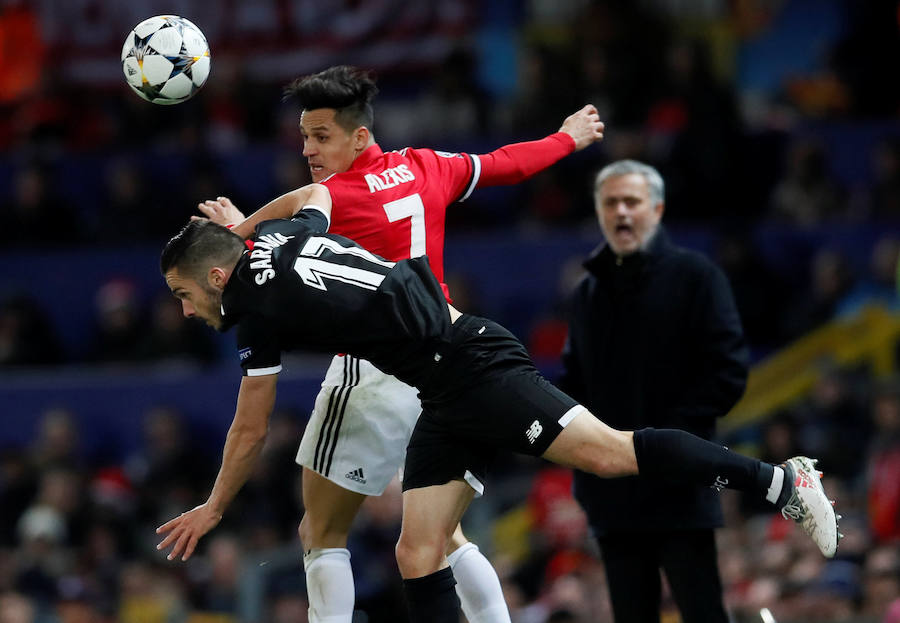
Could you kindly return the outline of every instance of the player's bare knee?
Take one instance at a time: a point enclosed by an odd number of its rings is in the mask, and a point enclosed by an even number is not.
[[[323,517],[312,514],[307,510],[304,514],[298,527],[298,533],[304,549],[327,547],[344,547],[347,535],[345,531],[327,516]]]
[[[395,547],[395,557],[397,561],[398,567],[403,577],[417,577],[418,560],[423,557],[422,548],[417,544],[411,543],[402,534]]]
[[[395,547],[395,555],[401,574],[404,578],[419,577],[429,574],[438,569],[444,556],[448,541],[446,538],[431,538],[419,540],[414,540],[407,537],[402,533]]]

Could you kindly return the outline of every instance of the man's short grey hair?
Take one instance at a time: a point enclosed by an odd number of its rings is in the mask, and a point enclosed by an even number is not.
[[[665,189],[663,178],[654,167],[635,160],[626,159],[614,162],[604,167],[598,174],[595,180],[594,190],[596,194],[609,178],[633,174],[643,175],[647,183],[651,201],[655,205],[664,201]]]

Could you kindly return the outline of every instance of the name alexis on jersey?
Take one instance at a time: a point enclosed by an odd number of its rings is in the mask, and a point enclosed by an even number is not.
[[[262,270],[254,275],[254,280],[257,285],[262,285],[275,276],[275,271],[272,265],[272,253],[274,249],[286,243],[295,236],[287,236],[277,233],[264,235],[255,240],[253,249],[250,253],[251,262],[249,267],[253,270]]]
[[[401,184],[415,180],[415,177],[406,164],[401,164],[396,167],[389,168],[378,174],[365,174],[364,177],[371,193],[395,187]]]

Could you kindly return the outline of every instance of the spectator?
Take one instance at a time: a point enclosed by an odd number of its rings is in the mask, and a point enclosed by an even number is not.
[[[808,287],[797,295],[784,312],[782,322],[783,326],[782,333],[789,339],[796,339],[832,319],[839,303],[853,285],[853,278],[843,254],[833,249],[821,248],[815,252],[810,263],[810,274]]]
[[[868,195],[868,207],[870,215],[879,222],[897,222],[900,218],[900,139],[894,138],[882,141],[875,148],[872,167],[874,176]]]
[[[182,315],[180,303],[167,292],[159,294],[154,300],[150,314],[149,326],[142,331],[142,336],[135,347],[137,358],[154,361],[165,360],[177,360],[205,364],[211,364],[217,357],[217,349],[209,334],[199,323],[186,320]]]
[[[786,295],[786,289],[778,270],[771,268],[762,257],[751,239],[746,236],[746,232],[733,231],[725,234],[718,242],[716,253],[716,260],[728,278],[733,290],[735,299],[749,346],[761,354],[765,354],[782,344],[781,325],[781,303]]]
[[[0,623],[35,623],[35,609],[31,601],[21,594],[12,592],[0,593]]]
[[[866,553],[863,566],[862,581],[864,594],[862,608],[862,614],[874,618],[887,613],[900,597],[900,551],[896,544],[878,546]]]
[[[866,411],[858,395],[852,374],[831,361],[818,362],[816,379],[807,395],[793,408],[792,415],[797,426],[798,442],[805,451],[819,458],[830,474],[851,480],[862,473],[865,467],[863,458],[872,432],[872,426],[867,420]]]
[[[872,248],[870,257],[868,274],[857,282],[855,286],[840,300],[836,307],[835,314],[841,318],[857,314],[864,305],[879,305],[895,313],[900,307],[900,295],[897,288],[898,262],[900,262],[900,240],[894,235],[888,234],[879,238]]]
[[[207,565],[192,592],[194,605],[198,610],[209,612],[236,615],[243,553],[238,536],[226,533],[215,535],[208,544],[206,555]]]
[[[129,279],[115,278],[105,282],[95,294],[96,332],[92,358],[99,362],[119,362],[136,361],[140,354],[140,343],[144,331],[141,323],[139,293],[137,287]]]
[[[825,152],[822,146],[810,140],[798,140],[789,148],[785,176],[777,183],[772,196],[772,214],[775,219],[795,225],[808,228],[840,217],[843,209],[843,193],[829,173]]]
[[[872,405],[872,414],[875,430],[868,456],[868,508],[871,531],[876,542],[887,543],[900,539],[900,480],[897,476],[900,472],[900,386],[895,379],[877,388]]]
[[[13,181],[14,194],[0,240],[7,246],[17,247],[36,244],[58,246],[70,244],[78,240],[81,235],[76,218],[72,211],[70,202],[63,201],[53,192],[54,186],[50,172],[44,167],[37,165],[29,165],[17,171]]]
[[[36,301],[25,295],[15,295],[5,300],[0,306],[0,366],[45,365],[59,363],[62,358],[62,352],[53,326]]]
[[[18,448],[12,446],[0,450],[0,548],[8,547],[16,543],[16,525],[20,517],[29,505],[35,493],[36,487],[34,471],[30,469],[25,452]],[[0,591],[4,587],[0,582]]]
[[[30,460],[33,469],[42,472],[52,468],[59,468],[80,469],[83,464],[80,445],[80,435],[74,414],[66,408],[54,407],[47,410],[41,415],[36,439],[30,449]]]
[[[134,485],[138,496],[138,517],[143,522],[154,523],[167,513],[169,508],[194,503],[200,493],[201,486],[205,486],[209,472],[206,456],[192,443],[183,414],[173,407],[160,406],[149,409],[143,416],[143,446],[125,460],[125,474]]]
[[[707,439],[713,436],[716,418],[724,416],[743,394],[747,375],[747,357],[740,321],[727,280],[721,270],[703,256],[673,245],[660,224],[664,209],[664,183],[657,170],[644,164],[627,160],[610,164],[597,175],[594,196],[597,215],[606,242],[584,263],[589,274],[577,287],[572,298],[568,340],[563,355],[564,370],[561,387],[613,427],[631,429],[646,427],[681,428]],[[723,524],[716,490],[692,485],[657,484],[635,477],[607,480],[576,471],[575,497],[584,508],[601,547],[616,623],[659,620],[662,591],[659,572],[662,568],[684,620],[726,623],[713,529]]]
[[[487,135],[489,122],[487,95],[479,84],[476,76],[477,60],[473,52],[462,48],[457,48],[445,59],[439,71],[435,72],[432,82],[419,99],[415,106],[417,123],[421,124],[420,139],[431,143],[471,141],[476,138]]]
[[[730,219],[754,206],[746,206],[745,194],[731,192],[736,187],[740,153],[741,122],[733,91],[718,81],[713,71],[710,51],[703,40],[677,40],[666,51],[666,79],[660,81],[660,89],[649,111],[646,125],[659,148],[652,153],[654,159],[665,161],[669,204],[675,208],[682,219],[709,219],[721,216],[721,207],[717,197],[732,193],[734,199],[729,206],[728,215]]]

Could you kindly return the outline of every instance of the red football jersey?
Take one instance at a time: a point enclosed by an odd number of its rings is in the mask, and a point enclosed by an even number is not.
[[[432,270],[450,299],[444,279],[443,258],[446,208],[452,203],[466,199],[477,186],[511,184],[526,179],[574,150],[574,140],[566,134],[558,132],[540,140],[508,145],[485,155],[450,153],[421,148],[405,148],[399,151],[383,152],[377,144],[369,147],[354,160],[349,170],[331,176],[322,182],[329,188],[333,203],[330,231],[351,239],[373,253],[394,262],[427,254]]]
[[[398,261],[427,254],[433,272],[443,286],[443,252],[445,229],[445,213],[448,205],[469,195],[477,182],[479,165],[472,163],[478,159],[466,154],[452,154],[425,149],[406,149],[384,153],[377,144],[368,148],[356,158],[348,171],[333,175],[322,182],[329,188],[334,206],[329,231],[350,238],[368,250],[390,261]]]

